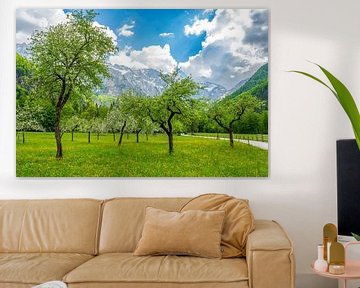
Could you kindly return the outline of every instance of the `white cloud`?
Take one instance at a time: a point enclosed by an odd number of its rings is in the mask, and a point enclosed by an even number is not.
[[[204,32],[205,32],[211,29],[212,24],[207,18],[203,19],[199,19],[196,17],[193,24],[191,25],[186,25],[184,28],[184,33],[186,36],[195,35],[197,36]]]
[[[31,34],[36,30],[43,30],[49,27],[49,26],[58,24],[67,20],[65,12],[61,9],[16,9],[16,44],[29,43]]]
[[[165,44],[163,47],[156,45],[144,47],[140,50],[133,50],[129,47],[125,47],[125,49],[121,50],[115,55],[109,58],[110,63],[115,64],[127,66],[134,69],[139,69],[150,68],[166,72],[171,72],[177,65],[176,60],[172,57],[169,44]]]
[[[159,36],[164,38],[169,37],[174,37],[174,33],[169,32],[166,32],[159,34]]]
[[[135,21],[133,21],[129,24],[125,24],[121,27],[118,30],[118,32],[120,36],[129,37],[134,35],[134,32],[132,30],[135,26]]]
[[[93,21],[93,26],[98,27],[103,29],[108,37],[112,38],[114,44],[117,46],[117,38],[118,38],[117,36],[112,29],[111,29],[107,26],[101,24],[96,21],[94,23]]]
[[[202,14],[205,15],[207,15],[212,13],[216,10],[214,9],[205,9]]]
[[[17,9],[16,14],[16,44],[29,43],[31,34],[36,30],[44,30],[50,27],[50,26],[59,24],[67,21],[67,16],[62,9]],[[114,44],[117,44],[117,37],[113,30],[108,27],[101,24],[95,21],[93,24],[96,28],[97,27],[103,28],[106,34],[113,39]]]
[[[184,26],[184,34],[188,36],[191,35],[199,35],[206,32],[205,39],[202,43],[202,50],[196,55],[189,57],[188,61],[179,64],[179,67],[199,81],[208,81],[220,84],[229,89],[236,85],[239,81],[249,77],[262,65],[268,61],[267,48],[268,37],[267,32],[267,10],[233,9],[217,9],[212,20],[195,18],[193,24]]]
[[[210,78],[212,74],[212,72],[211,68],[201,68],[198,72],[198,73],[201,77]]]

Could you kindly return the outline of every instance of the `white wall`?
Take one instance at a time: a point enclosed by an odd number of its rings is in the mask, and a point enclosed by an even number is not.
[[[287,230],[294,242],[297,261],[298,287],[335,287],[333,282],[326,286],[319,277],[312,275],[309,265],[316,255],[316,246],[321,240],[322,226],[328,222],[336,222],[336,179],[335,142],[337,138],[353,137],[349,122],[332,95],[324,88],[303,77],[285,72],[290,69],[300,69],[316,72],[315,68],[305,60],[311,60],[322,64],[344,81],[355,95],[360,96],[360,39],[359,35],[360,19],[360,0],[341,1],[315,0],[292,1],[286,0],[269,1],[259,0],[228,1],[202,0],[174,0],[165,2],[160,0],[125,0],[121,1],[73,0],[44,1],[38,0],[2,0],[0,12],[0,33],[1,37],[0,70],[0,198],[53,198],[84,197],[105,198],[119,196],[192,196],[208,192],[220,192],[250,199],[256,217],[278,220]],[[155,7],[202,8],[219,7],[220,3],[222,7],[264,7],[270,9],[271,19],[271,50],[270,129],[271,133],[270,176],[265,179],[242,179],[198,178],[173,179],[165,178],[85,179],[15,179],[15,9],[19,7],[55,7],[59,8],[88,7]]]

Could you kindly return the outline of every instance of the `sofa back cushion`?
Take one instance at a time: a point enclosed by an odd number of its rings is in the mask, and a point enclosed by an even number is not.
[[[67,199],[65,200],[0,200],[0,253],[9,252],[24,252],[28,253],[49,252],[97,254],[97,241],[101,212],[102,201],[87,199]]]
[[[189,198],[118,198],[105,201],[103,209],[102,223],[101,227],[99,247],[99,253],[108,253],[125,252],[129,253],[134,251],[138,242],[141,237],[144,222],[145,210],[148,206],[169,211],[179,211],[183,205],[189,201]]]

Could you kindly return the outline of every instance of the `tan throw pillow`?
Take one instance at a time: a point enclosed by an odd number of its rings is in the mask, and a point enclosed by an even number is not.
[[[182,207],[181,211],[196,210],[200,210],[215,211],[220,210],[225,211],[226,215],[225,214],[224,229],[223,227],[221,246],[223,251],[222,256],[223,258],[242,257],[246,256],[246,243],[248,234],[254,230],[254,218],[248,204],[248,200],[241,200],[225,194],[203,194],[191,200]]]
[[[210,258],[221,258],[221,235],[225,213],[224,211],[193,211],[193,210],[182,212],[170,212],[150,207],[146,208],[145,220],[141,237],[133,254],[138,256],[151,255],[189,255]]]

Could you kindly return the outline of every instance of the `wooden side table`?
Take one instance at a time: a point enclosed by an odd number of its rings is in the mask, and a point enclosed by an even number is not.
[[[349,242],[344,245],[345,249],[345,272],[346,273],[337,275],[326,272],[322,272],[315,270],[313,264],[311,266],[312,270],[317,274],[323,277],[331,278],[336,279],[343,282],[343,288],[347,288],[347,281],[349,280],[353,280],[360,279],[360,259],[358,260],[348,260],[347,257],[347,249],[349,246],[356,245],[360,245],[360,242]]]

